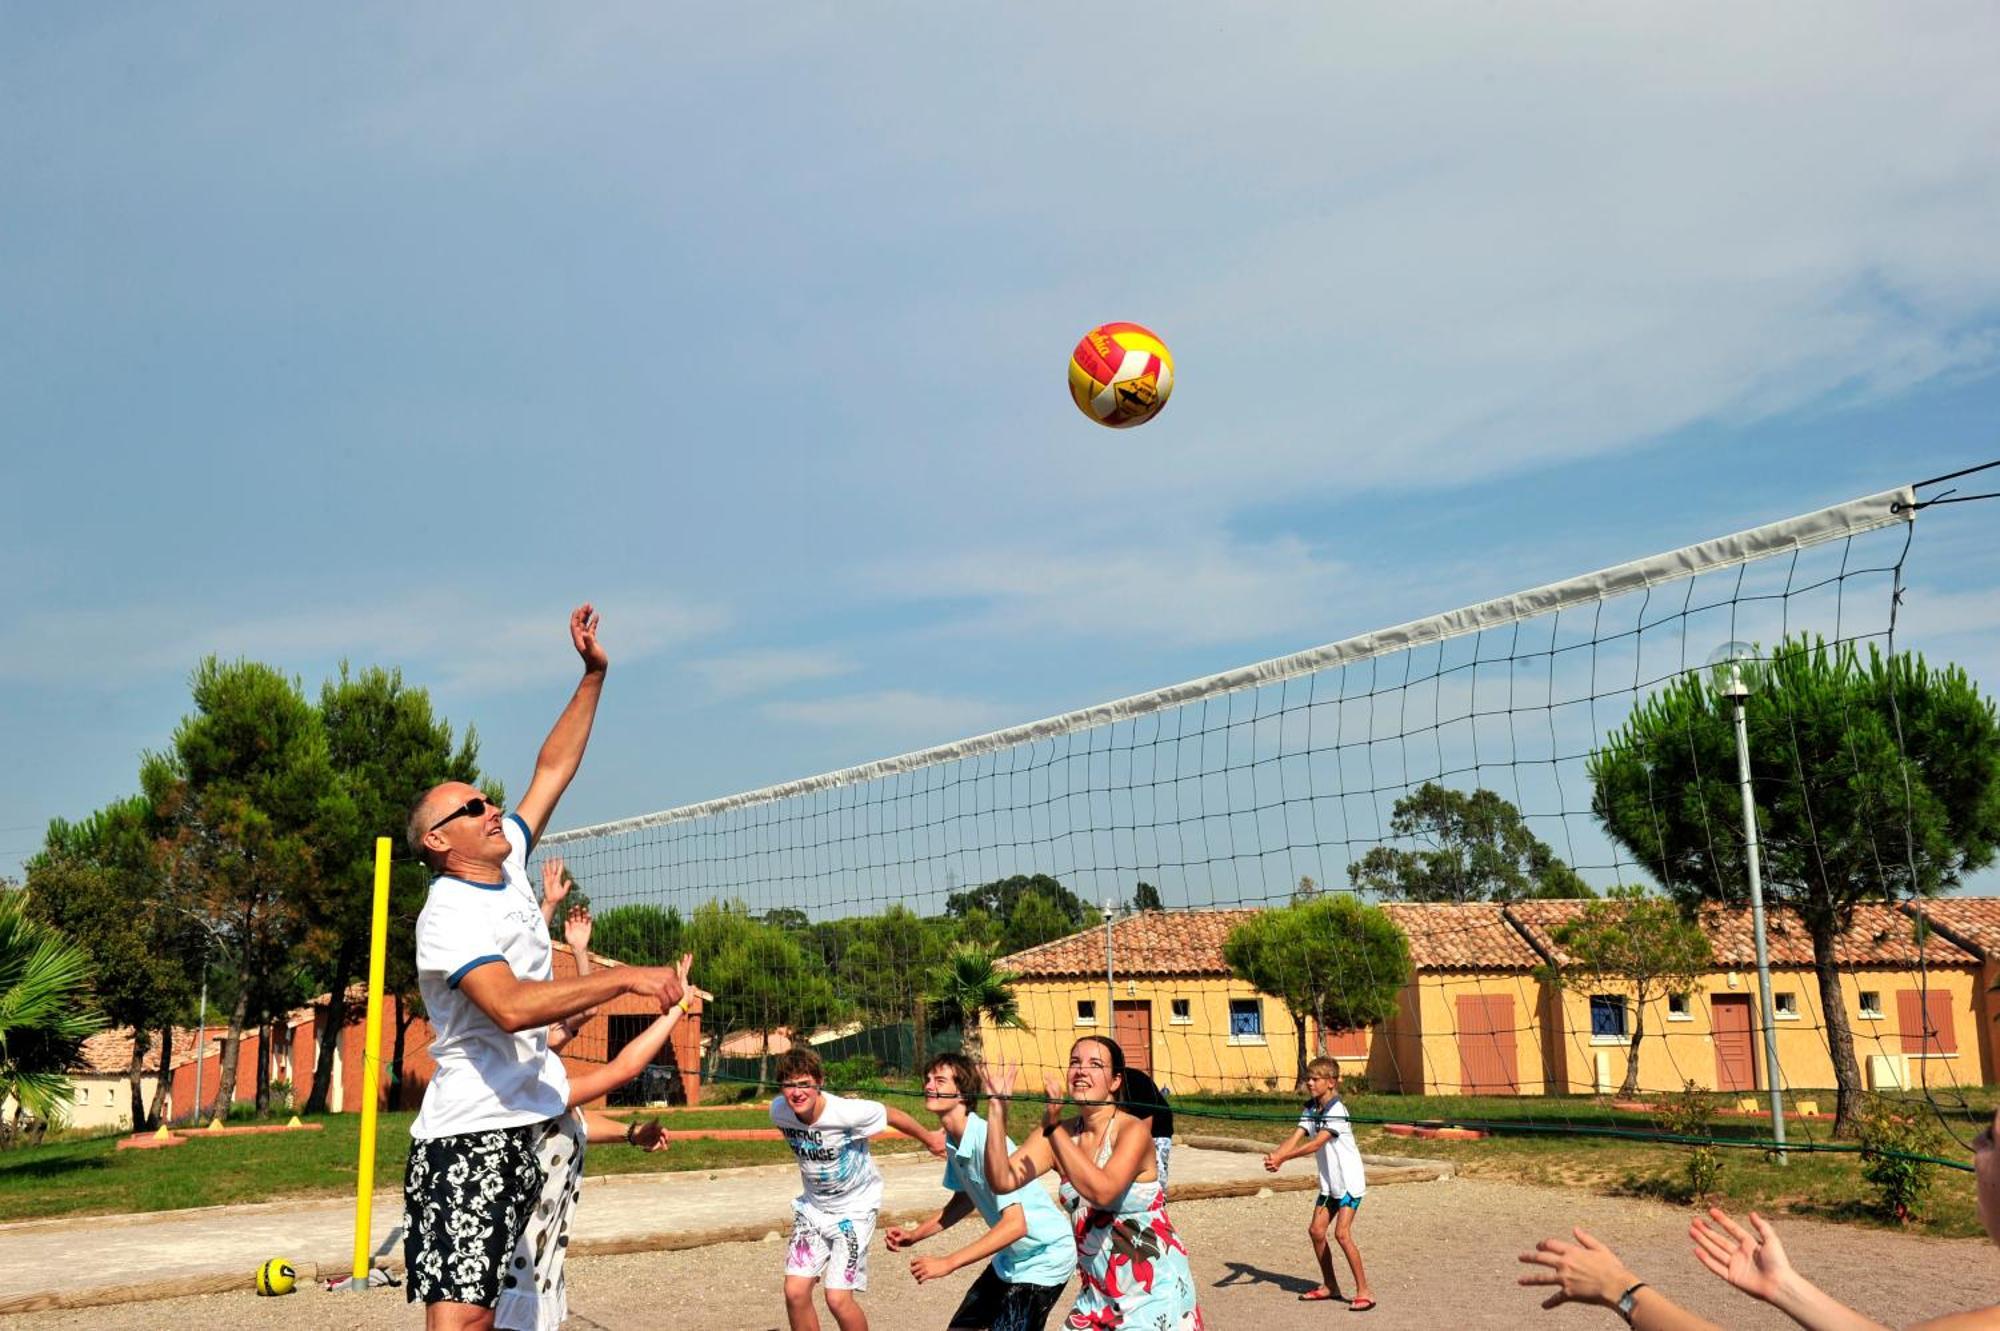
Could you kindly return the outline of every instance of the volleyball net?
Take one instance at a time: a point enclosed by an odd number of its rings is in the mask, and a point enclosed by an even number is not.
[[[1692,1086],[1765,1102],[1770,1031],[1782,1090],[1830,1111],[1842,1059],[1862,1089],[1949,1089],[1982,1081],[1980,955],[1919,923],[1912,902],[1958,881],[1932,750],[1959,733],[1896,640],[1898,604],[1919,508],[1907,486],[1478,604],[991,733],[719,799],[548,835],[536,855],[562,855],[596,918],[593,951],[633,963],[659,963],[690,950],[703,988],[701,1075],[710,1083],[764,1080],[776,1052],[809,1043],[840,1076],[914,1070],[931,1051],[965,1048],[1023,1065],[1028,1088],[1062,1071],[1079,1036],[1104,1035],[1192,1111],[1230,1114],[1268,1093],[1291,1094],[1304,1058],[1333,1057],[1350,1086],[1414,1097],[1447,1119],[1450,1096],[1651,1097]],[[1736,723],[1739,703],[1764,894],[1773,1012],[1761,1011]],[[610,1057],[629,1032],[599,1021],[571,1044],[570,1056]],[[1815,933],[1825,891],[1863,898],[1831,941]]]

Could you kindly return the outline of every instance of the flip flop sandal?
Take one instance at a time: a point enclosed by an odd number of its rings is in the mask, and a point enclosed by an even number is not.
[[[1375,1299],[1364,1299],[1350,1303],[1349,1312],[1361,1313],[1373,1310],[1378,1305]]]
[[[1300,1302],[1309,1302],[1326,1301],[1349,1302],[1345,1297],[1336,1292],[1330,1291],[1325,1286],[1320,1286],[1296,1296]]]

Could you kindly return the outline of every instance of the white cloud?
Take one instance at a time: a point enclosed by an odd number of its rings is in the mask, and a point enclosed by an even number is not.
[[[884,754],[894,748],[936,744],[993,730],[1022,719],[1010,710],[992,702],[909,690],[883,690],[810,700],[769,702],[759,709],[766,717],[778,722],[819,728],[863,732],[882,741]]]
[[[889,594],[909,598],[974,599],[980,608],[948,624],[948,631],[1032,641],[1039,637],[1131,639],[1174,646],[1232,642],[1274,633],[1322,632],[1347,580],[1347,569],[1291,536],[1267,542],[1234,542],[1214,534],[1172,543],[1146,542],[1069,553],[991,546],[916,565],[876,569],[871,578]]]
[[[856,668],[853,662],[839,653],[821,649],[768,649],[747,651],[692,661],[688,665],[718,698],[731,698],[770,693],[794,684],[825,679],[850,673]]]
[[[0,631],[0,680],[48,684],[91,682],[114,686],[164,672],[185,672],[206,655],[264,660],[317,684],[316,672],[334,661],[401,666],[411,681],[458,693],[494,694],[569,677],[577,668],[566,627],[567,607],[501,608],[463,598],[408,598],[371,606],[307,605],[253,618],[204,617],[188,607],[148,606],[50,612]],[[614,664],[644,660],[670,646],[711,636],[725,621],[714,609],[657,598],[621,597],[599,629]]]

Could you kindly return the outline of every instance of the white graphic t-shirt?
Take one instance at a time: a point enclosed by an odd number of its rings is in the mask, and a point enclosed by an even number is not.
[[[461,979],[479,966],[504,962],[520,980],[545,981],[552,977],[552,949],[548,930],[526,872],[530,835],[519,815],[509,814],[502,823],[511,848],[499,882],[483,883],[443,875],[433,881],[416,928],[419,986],[435,1034],[429,1051],[437,1065],[410,1133],[420,1141],[543,1122],[566,1112],[569,1087],[561,1060],[548,1050],[546,1026],[518,1032],[504,1031],[459,989]]]
[[[812,1124],[804,1124],[781,1095],[773,1100],[770,1110],[772,1122],[781,1130],[799,1162],[804,1190],[797,1201],[833,1216],[872,1213],[879,1208],[883,1181],[869,1153],[869,1139],[887,1130],[886,1108],[880,1103],[823,1093],[821,1111]]]
[[[1337,1097],[1323,1108],[1311,1100],[1305,1105],[1298,1126],[1309,1138],[1323,1132],[1332,1132],[1332,1139],[1319,1147],[1315,1153],[1320,1193],[1333,1198],[1350,1195],[1358,1199],[1365,1195],[1366,1185],[1362,1158],[1354,1138],[1348,1112],[1343,1102]]]

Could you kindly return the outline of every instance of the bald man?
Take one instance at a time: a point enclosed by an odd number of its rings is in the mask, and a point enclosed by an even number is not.
[[[553,979],[551,937],[526,871],[527,857],[577,770],[588,741],[609,660],[597,638],[598,614],[587,603],[570,614],[569,633],[583,664],[583,679],[540,750],[529,787],[511,814],[474,786],[452,781],[427,790],[410,812],[407,843],[436,872],[416,927],[420,990],[435,1032],[430,1051],[437,1065],[415,1122],[406,1176],[405,1250],[409,1300],[425,1302],[428,1331],[547,1331],[567,1316],[563,1269],[567,1222],[572,1196],[543,1207],[545,1183],[567,1177],[583,1143],[583,1127],[567,1109],[569,1085],[561,1060],[548,1048],[548,1027],[626,992],[656,999],[663,1012],[682,998],[681,977],[671,968],[613,967],[573,979]]]

